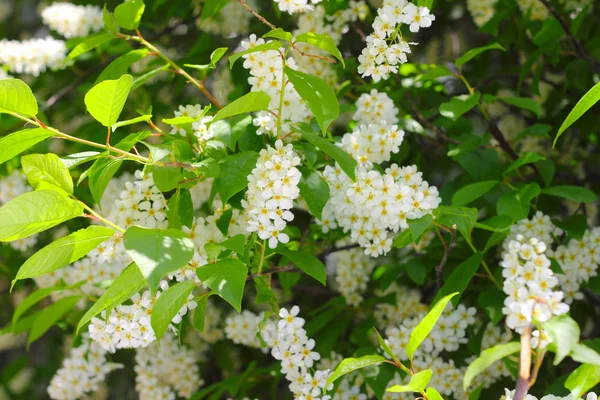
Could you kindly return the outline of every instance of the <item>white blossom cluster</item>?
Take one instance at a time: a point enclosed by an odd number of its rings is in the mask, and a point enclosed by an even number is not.
[[[398,124],[398,109],[394,104],[392,99],[384,92],[380,92],[376,89],[371,89],[370,93],[365,93],[361,94],[355,103],[356,110],[352,118],[360,124],[379,124],[383,121],[385,121],[389,124]]]
[[[510,372],[502,360],[499,360],[494,363],[476,376],[471,387],[475,388],[483,385],[484,389],[490,386],[501,378],[510,376]],[[511,338],[510,332],[502,331],[501,327],[492,325],[490,322],[485,328],[482,339],[481,348],[482,351],[497,345],[509,342]],[[467,365],[470,365],[475,358],[475,356],[467,360]]]
[[[564,293],[566,302],[570,304],[576,299],[579,300],[583,299],[583,295],[580,291],[581,284],[588,281],[592,277],[596,276],[600,260],[600,227],[596,227],[585,232],[582,240],[572,239],[565,245],[560,245],[553,251],[549,251],[549,255],[558,261],[564,273],[557,275],[560,283],[560,288]]]
[[[188,105],[184,106],[180,105],[178,110],[174,113],[175,117],[189,117],[196,120],[191,123],[191,130],[194,136],[196,136],[200,142],[211,140],[214,136],[214,129],[210,123],[214,117],[203,115],[208,111],[199,104],[194,105]],[[169,132],[173,135],[178,134],[185,137],[187,133],[185,127],[180,125],[172,125],[172,130]]]
[[[546,243],[552,243],[554,240],[554,236],[562,233],[562,231],[554,226],[549,216],[545,215],[541,211],[537,211],[531,219],[523,219],[511,225],[509,234],[503,243],[503,249],[506,253],[509,249],[510,242],[515,240],[519,237],[522,237],[525,242],[532,238],[535,238],[541,242]]]
[[[367,47],[362,52],[358,59],[359,63],[358,71],[363,77],[371,76],[375,82],[389,77],[390,73],[397,73],[399,64],[407,63],[407,54],[411,52],[410,45],[415,43],[409,43],[403,39],[400,29],[403,24],[409,25],[410,32],[417,32],[422,28],[430,27],[435,19],[427,7],[418,6],[406,0],[384,0],[383,5],[377,10],[378,14],[372,26],[375,31],[366,38]]]
[[[561,2],[566,10],[577,14],[585,8],[593,5],[593,0],[559,0],[560,4]],[[591,11],[591,6],[590,9]]]
[[[347,374],[332,394],[331,400],[345,400],[349,399],[356,400],[367,400],[369,397],[362,388],[365,382],[363,376],[357,371]],[[318,370],[334,370],[344,358],[343,356],[332,351],[328,358],[323,358],[318,362]]]
[[[243,310],[242,313],[232,313],[226,318],[224,332],[227,339],[231,340],[236,344],[240,344],[254,348],[261,348],[261,344],[257,334],[259,331],[259,324],[263,318],[262,314],[257,315],[247,310]]]
[[[8,40],[4,39],[0,41],[0,65],[8,66],[9,72],[29,74],[37,77],[41,73],[49,69],[55,70],[64,68],[67,51],[66,45],[64,41],[54,39],[49,36],[45,38],[31,39],[22,41]]]
[[[139,393],[139,398],[146,400],[174,400],[177,396],[188,399],[205,383],[199,375],[198,361],[192,350],[184,346],[180,346],[177,339],[174,335],[167,333],[161,340],[160,345],[154,344],[149,347],[137,349],[135,359],[136,389]]]
[[[274,0],[278,5],[279,9],[283,12],[287,12],[291,14],[312,11],[315,5],[321,2],[323,0]]]
[[[330,187],[330,198],[323,211],[322,227],[324,232],[339,226],[346,232],[351,231],[350,239],[364,248],[366,254],[377,257],[390,251],[394,234],[400,230],[408,228],[407,219],[416,219],[432,212],[441,202],[437,188],[422,180],[422,173],[417,170],[416,166],[399,167],[395,163],[385,170],[385,174],[359,166],[356,171],[356,181],[352,182],[336,163],[335,167],[327,166],[324,171],[324,176]]]
[[[344,297],[349,305],[354,306],[358,306],[364,299],[362,295],[366,290],[370,275],[376,264],[372,258],[364,254],[360,248],[348,249],[350,250],[339,251],[329,255],[326,259],[326,263],[328,271],[335,271],[335,280],[339,291]]]
[[[0,206],[6,203],[20,195],[32,190],[32,188],[28,185],[25,174],[18,170],[14,170],[10,175],[0,178]],[[33,248],[37,242],[37,235],[32,235],[27,237],[12,241],[8,243],[12,248],[18,251],[25,252]]]
[[[391,304],[384,302],[378,302],[375,307],[374,314],[378,326],[389,328],[397,327],[398,322],[411,317],[421,314],[426,314],[428,310],[428,306],[421,302],[421,295],[418,290],[410,288],[393,283],[388,289],[381,293],[375,293],[381,297],[395,294],[395,304]]]
[[[198,28],[203,31],[215,35],[221,35],[229,37],[250,32],[250,22],[252,18],[252,14],[247,11],[243,6],[236,1],[230,1],[214,16],[203,19],[198,19],[197,24]],[[257,4],[255,0],[246,0],[246,4],[253,9],[257,9]],[[227,67],[223,69],[229,70]]]
[[[551,395],[546,395],[538,400],[574,400],[571,395],[565,396],[558,396],[550,394]],[[501,396],[499,400],[514,400],[515,390],[504,389],[505,394]],[[598,395],[592,392],[591,392],[586,395],[585,400],[598,400]],[[530,394],[527,394],[524,399],[527,400],[537,400],[538,398]]]
[[[281,371],[290,383],[289,387],[296,400],[308,400],[313,399],[330,400],[331,396],[325,394],[332,387],[325,387],[330,374],[330,370],[317,370],[311,373],[314,363],[321,358],[319,353],[314,351],[315,343],[314,339],[308,338],[304,327],[305,320],[298,316],[300,310],[298,306],[294,306],[289,310],[282,308],[279,313],[280,319],[277,323],[270,321],[261,333],[263,339],[271,349],[271,355],[281,362]]]
[[[0,80],[7,79],[9,79],[13,77],[7,73],[4,69],[0,67]]]
[[[520,333],[535,321],[541,323],[547,321],[554,315],[566,314],[569,310],[569,306],[563,302],[563,292],[552,290],[559,284],[550,267],[550,260],[545,256],[546,245],[534,237],[526,241],[523,237],[517,235],[517,239],[510,242],[500,264],[503,268],[503,275],[504,279],[503,290],[508,296],[504,302],[503,313],[507,316],[506,323],[508,327]]]
[[[542,2],[538,0],[517,0],[517,3],[522,13],[528,15],[530,19],[535,20],[545,20],[549,17],[549,12]]]
[[[54,400],[69,400],[82,398],[91,392],[97,390],[99,383],[103,382],[108,374],[112,371],[122,367],[122,365],[108,362],[107,357],[107,352],[101,346],[94,342],[86,335],[83,335],[81,344],[77,347],[72,349],[69,357],[64,360],[61,368],[57,370],[50,383],[47,389],[49,397]]]
[[[454,309],[450,308],[445,310],[428,336],[423,342],[417,352],[417,354],[426,355],[430,355],[434,358],[442,352],[445,351],[449,352],[456,351],[460,345],[467,342],[466,333],[467,327],[475,323],[475,317],[476,309],[472,307],[467,308],[463,305],[459,305]],[[401,359],[406,359],[406,348],[408,344],[411,333],[425,315],[425,313],[420,313],[415,316],[402,320],[399,326],[393,327],[389,327],[384,331],[387,337],[386,342],[395,355]]]
[[[243,66],[250,71],[249,83],[252,87],[252,91],[265,91],[270,97],[269,111],[276,113],[274,115],[267,111],[260,111],[253,120],[253,124],[258,127],[257,134],[265,134],[277,137],[277,115],[279,110],[283,73],[283,62],[282,58],[283,48],[278,51],[270,50],[250,53],[243,56],[244,60]],[[291,82],[286,82],[283,93],[283,107],[281,115],[281,133],[287,136],[291,131],[291,124],[301,122],[308,122],[311,118],[311,114]],[[249,39],[241,43],[243,50],[251,49],[266,42],[263,38],[257,39],[256,35],[252,34]],[[292,69],[296,69],[296,63],[291,57],[286,60],[286,66]]]
[[[227,103],[230,93],[234,91],[235,87],[232,78],[231,71],[228,66],[224,66],[220,68],[211,76],[212,92],[216,99],[221,103]],[[238,3],[231,2],[230,4],[236,4]]]
[[[104,27],[103,16],[103,10],[99,7],[91,5],[80,6],[64,2],[56,2],[43,9],[41,14],[43,23],[66,38],[86,37],[92,32],[96,32]]]
[[[300,171],[295,167],[301,163],[291,144],[284,146],[282,141],[278,140],[274,147],[268,146],[260,151],[259,158],[256,166],[248,177],[249,184],[246,199],[241,202],[248,217],[248,232],[257,232],[259,239],[268,240],[269,248],[274,248],[280,243],[286,244],[289,240],[288,235],[283,232],[288,222],[293,220],[294,216],[290,210],[293,206],[293,200],[299,197],[298,183],[301,177]]]
[[[94,316],[89,327],[90,337],[108,351],[113,353],[116,349],[146,347],[156,341],[156,337],[152,328],[150,319],[155,302],[162,293],[159,289],[154,297],[149,291],[136,294],[131,298],[132,305],[119,305],[109,312],[102,311],[100,318]],[[187,311],[196,308],[197,304],[193,299],[194,295],[190,294],[185,303],[171,321],[174,325],[180,323]],[[165,281],[160,281],[160,289],[165,292],[170,285]],[[170,324],[169,329],[176,331],[174,326]]]
[[[499,0],[467,0],[466,4],[469,11],[476,25],[480,27],[484,25],[494,16],[495,12],[495,7],[498,1]]]

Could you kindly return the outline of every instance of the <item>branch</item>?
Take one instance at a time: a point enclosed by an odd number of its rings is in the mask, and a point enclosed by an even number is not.
[[[456,231],[455,225],[453,226],[451,232],[450,231],[451,239],[450,244],[446,246],[442,238],[442,243],[444,244],[445,250],[444,254],[439,264],[436,268],[436,291],[440,289],[442,281],[443,272],[451,251],[457,246],[455,241]],[[441,235],[440,238],[441,240]]]
[[[514,400],[524,400],[529,388],[529,383],[531,368],[531,326],[527,326],[521,336],[520,363],[519,378],[518,378]]]
[[[317,258],[323,262],[327,255],[337,252],[341,251],[348,250],[359,247],[359,244],[355,243],[353,244],[347,245],[339,247],[332,247],[325,250],[317,255]]]

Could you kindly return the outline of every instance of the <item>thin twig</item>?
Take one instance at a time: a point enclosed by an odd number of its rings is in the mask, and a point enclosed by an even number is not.
[[[436,268],[436,290],[440,290],[442,282],[442,278],[444,271],[445,266],[452,250],[457,246],[455,241],[456,229],[454,225],[450,233],[451,237],[449,245],[445,246],[444,254],[439,264]]]
[[[527,326],[521,336],[520,362],[519,377],[517,383],[514,400],[524,400],[525,397],[529,388],[529,383],[531,368],[531,327]]]

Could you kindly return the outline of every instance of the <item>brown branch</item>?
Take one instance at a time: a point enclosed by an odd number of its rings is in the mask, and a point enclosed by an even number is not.
[[[424,117],[414,105],[411,97],[407,94],[405,94],[405,98],[407,99],[411,112],[412,117],[418,122],[433,131],[440,141],[444,143],[450,143],[459,145],[460,142],[447,136],[440,128],[436,126],[428,119]]]
[[[451,238],[449,246],[444,243],[442,238],[445,249],[444,254],[439,264],[436,268],[436,291],[440,289],[442,282],[442,278],[444,271],[445,266],[452,250],[457,246],[455,241],[456,231],[455,225],[450,232]],[[440,237],[441,240],[441,234]]]
[[[517,383],[514,400],[524,400],[525,397],[529,388],[529,383],[531,368],[531,326],[527,326],[521,336],[520,362],[519,377]]]

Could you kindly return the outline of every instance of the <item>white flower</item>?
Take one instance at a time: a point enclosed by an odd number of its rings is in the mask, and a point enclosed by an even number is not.
[[[59,40],[55,40],[49,36],[45,38],[32,39],[21,41],[8,40],[4,39],[0,41],[0,65],[6,65],[11,72],[16,73],[22,73],[37,76],[48,69],[56,70],[65,68],[67,65],[65,62],[67,51],[66,42]]]
[[[56,2],[42,10],[42,21],[51,28],[67,38],[84,37],[103,28],[104,24],[103,19],[103,10],[99,7],[90,5],[84,6],[78,6],[73,4],[62,2]]]

